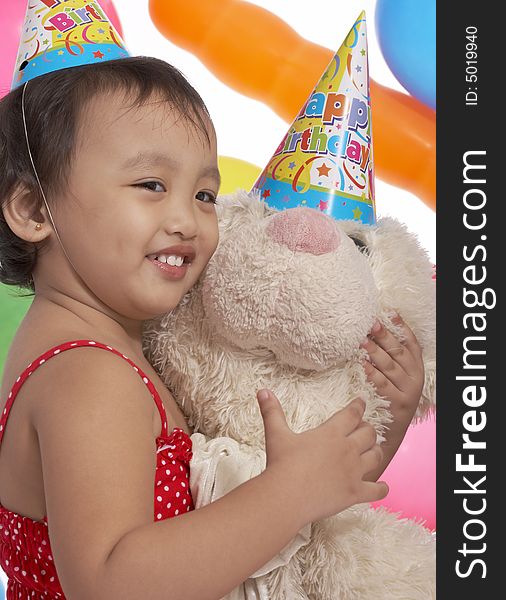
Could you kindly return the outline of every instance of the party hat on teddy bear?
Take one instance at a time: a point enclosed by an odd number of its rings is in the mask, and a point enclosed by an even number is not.
[[[71,67],[97,63],[130,56],[120,35],[97,0],[28,0],[27,10],[12,82],[12,89],[38,76],[54,71]]]
[[[369,224],[375,223],[374,170],[367,40],[365,11],[356,20],[344,41],[313,90],[270,160],[253,187],[261,192],[261,197],[268,205],[280,210],[301,206],[315,208],[337,219],[353,219]]]

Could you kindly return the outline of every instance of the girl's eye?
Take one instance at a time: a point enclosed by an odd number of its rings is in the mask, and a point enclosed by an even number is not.
[[[160,183],[156,181],[147,181],[135,185],[135,187],[141,187],[150,191],[157,192],[164,192],[165,190],[164,186]],[[161,187],[163,189],[156,189],[157,185]],[[155,189],[152,189],[154,185]]]
[[[200,200],[202,200],[207,203],[211,203],[216,204],[216,197],[213,193],[205,191],[201,191],[197,193],[196,198]],[[205,199],[203,200],[202,196],[206,196],[210,199],[206,201]]]

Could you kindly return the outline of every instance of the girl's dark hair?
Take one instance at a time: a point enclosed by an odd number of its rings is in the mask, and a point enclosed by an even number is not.
[[[206,124],[210,122],[210,117],[203,100],[178,69],[160,59],[137,56],[107,61],[99,64],[86,65],[59,70],[37,77],[29,82],[25,95],[25,112],[31,151],[41,184],[51,208],[54,204],[54,198],[64,187],[73,162],[79,116],[90,100],[100,94],[122,91],[132,97],[132,108],[141,106],[155,94],[175,108],[180,115],[203,133],[209,141]],[[24,132],[21,101],[23,89],[22,85],[0,100],[0,209],[4,207],[20,183],[26,186],[33,201],[33,216],[39,211],[44,202],[30,161]],[[0,210],[0,282],[31,291],[19,296],[34,296],[35,291],[32,274],[39,252],[43,251],[48,239],[34,244],[21,239],[12,232]]]

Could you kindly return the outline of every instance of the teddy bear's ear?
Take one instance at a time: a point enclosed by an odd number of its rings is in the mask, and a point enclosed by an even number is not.
[[[224,242],[228,236],[239,228],[244,227],[247,231],[251,224],[261,221],[266,217],[277,211],[266,204],[260,197],[260,194],[257,189],[249,192],[243,189],[238,189],[232,193],[218,196],[216,204],[216,212],[218,220],[220,235],[220,243]]]
[[[245,212],[256,218],[262,218],[277,211],[263,201],[258,190],[247,191],[243,189],[238,189],[231,193],[218,196],[217,203],[218,214],[220,215],[223,211],[230,212]]]
[[[380,303],[381,309],[387,319],[392,310],[398,313],[414,333],[422,349],[425,373],[425,379],[420,402],[414,420],[422,421],[435,411],[436,397],[435,383],[436,379],[436,294],[434,270],[427,252],[421,245],[416,235],[409,231],[405,225],[393,218],[386,217],[378,220],[376,225],[368,228],[365,237],[369,251],[368,258],[380,295]],[[356,236],[357,231],[350,231],[349,236]],[[364,233],[357,236],[364,239]]]

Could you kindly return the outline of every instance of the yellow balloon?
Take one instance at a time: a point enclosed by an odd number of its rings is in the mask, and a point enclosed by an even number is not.
[[[229,194],[240,188],[248,190],[252,187],[263,169],[246,161],[231,157],[223,156],[219,156],[218,160],[219,168],[222,180],[222,184],[220,190],[220,194]]]

